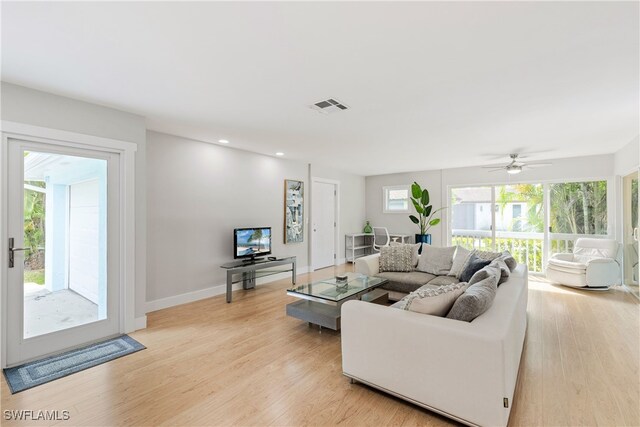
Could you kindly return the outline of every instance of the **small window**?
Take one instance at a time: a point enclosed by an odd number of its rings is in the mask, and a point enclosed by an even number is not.
[[[409,208],[410,202],[409,198],[410,192],[410,186],[406,185],[401,186],[383,187],[383,213],[405,213],[409,212]]]

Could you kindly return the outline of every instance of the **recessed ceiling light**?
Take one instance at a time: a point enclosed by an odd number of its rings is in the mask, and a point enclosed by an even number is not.
[[[278,156],[284,156],[284,153],[282,152],[276,152],[275,155]]]
[[[229,141],[225,139],[221,139],[217,142],[224,144],[228,144],[229,142]]]

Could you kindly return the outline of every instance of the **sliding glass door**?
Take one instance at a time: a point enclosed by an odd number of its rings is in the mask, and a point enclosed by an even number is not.
[[[530,272],[543,272],[546,261],[551,253],[572,251],[575,240],[580,237],[607,237],[608,232],[607,215],[607,180],[566,183],[528,183],[451,188],[450,231],[451,243],[480,250],[510,251],[519,262],[528,264]]]
[[[576,239],[580,237],[604,237],[608,235],[607,218],[607,181],[555,183],[549,184],[549,193],[550,215],[549,233],[551,252],[571,252]]]
[[[496,197],[496,217],[495,226],[496,230],[495,251],[509,250],[519,262],[528,264],[531,271],[536,272],[541,272],[543,267],[544,249],[544,200],[542,184],[515,184],[511,185],[494,186]]]
[[[633,293],[638,297],[639,291],[638,285],[639,281],[639,266],[638,247],[639,231],[638,198],[638,173],[635,172],[628,175],[623,178],[623,196],[622,200],[623,204],[623,236],[624,258],[624,274],[623,278],[624,282]]]

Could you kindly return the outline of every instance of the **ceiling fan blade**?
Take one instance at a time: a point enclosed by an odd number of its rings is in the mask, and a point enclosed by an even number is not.
[[[483,157],[487,160],[495,160],[493,161],[503,160],[508,158],[508,155],[503,154],[489,153],[484,153],[486,154],[481,154],[481,157]]]
[[[487,172],[494,172],[501,171],[505,171],[505,168],[498,168],[496,169],[490,170]]]
[[[531,164],[526,164],[522,166],[525,167],[532,168],[539,167],[545,167],[550,166],[553,164],[551,163],[535,163]]]
[[[497,168],[501,168],[501,169],[505,167],[506,166],[498,165],[495,165],[491,166],[482,166],[482,168],[493,169]]]

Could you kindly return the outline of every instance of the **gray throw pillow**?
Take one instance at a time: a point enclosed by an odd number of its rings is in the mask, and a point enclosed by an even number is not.
[[[503,260],[511,272],[513,272],[517,266],[517,262],[514,257],[513,257],[509,251],[503,251],[500,257],[499,258]]]
[[[451,269],[447,275],[452,276],[459,278],[461,273],[463,270],[472,254],[474,254],[475,250],[469,250],[461,246],[457,246],[455,254],[453,260]]]
[[[438,275],[447,275],[450,271],[452,266],[454,253],[456,249],[456,246],[448,247],[437,247],[426,244],[423,244],[422,251],[418,261],[417,270],[428,273]]]
[[[511,270],[509,268],[502,258],[496,258],[489,264],[489,268],[493,268],[497,269],[500,273],[500,277],[497,285],[503,284],[509,278]]]
[[[455,302],[446,317],[452,319],[470,322],[488,310],[493,303],[497,290],[497,284],[498,278],[492,275],[481,281],[469,286],[466,290]]]
[[[485,279],[491,276],[494,276],[499,279],[500,273],[499,269],[495,267],[490,264],[475,273],[467,284],[472,285]]]
[[[413,271],[412,258],[412,248],[406,244],[401,246],[386,246],[381,248],[380,252],[379,271],[382,272],[409,272]]]
[[[469,282],[475,273],[490,264],[490,261],[479,258],[474,254],[471,256],[464,269],[461,273],[459,278],[461,282]]]

